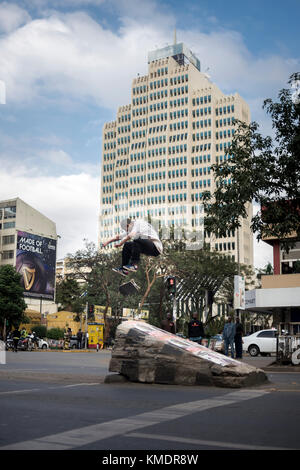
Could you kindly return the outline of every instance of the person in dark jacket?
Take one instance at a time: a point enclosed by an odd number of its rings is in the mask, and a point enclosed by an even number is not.
[[[19,340],[21,336],[21,334],[18,328],[16,328],[13,332],[12,334],[14,346],[14,351],[17,352],[18,344]]]
[[[171,333],[175,334],[176,332],[175,322],[173,320],[172,314],[168,313],[167,316],[167,318],[161,322],[161,329],[162,329]]]
[[[244,333],[242,324],[241,324],[239,319],[237,316],[236,320],[236,324],[234,340],[235,344],[236,355],[236,359],[242,359],[242,354],[243,350],[242,346],[243,342],[242,338]]]
[[[202,322],[198,320],[198,314],[193,312],[192,319],[188,324],[188,336],[191,341],[197,342],[201,344],[202,339],[205,335],[203,324]]]

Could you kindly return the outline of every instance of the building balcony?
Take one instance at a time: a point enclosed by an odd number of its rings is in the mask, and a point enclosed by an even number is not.
[[[289,288],[300,287],[300,273],[295,273],[297,274],[292,274],[270,275],[262,275],[261,279],[262,285],[262,289],[283,288]]]

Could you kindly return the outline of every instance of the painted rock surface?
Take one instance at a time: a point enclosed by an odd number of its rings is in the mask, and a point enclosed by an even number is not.
[[[117,372],[131,381],[147,383],[192,385],[210,385],[234,388],[246,387],[263,383],[267,381],[267,377],[264,371],[225,356],[205,347],[167,332],[141,321],[125,321],[118,326],[109,368],[109,372]]]

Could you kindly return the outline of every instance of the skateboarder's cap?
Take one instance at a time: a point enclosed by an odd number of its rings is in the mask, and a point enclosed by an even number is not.
[[[123,230],[127,230],[127,226],[130,225],[131,221],[132,222],[130,218],[125,218],[127,219],[122,219],[120,223],[120,225]]]

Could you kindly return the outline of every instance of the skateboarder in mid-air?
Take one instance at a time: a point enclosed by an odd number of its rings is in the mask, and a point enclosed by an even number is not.
[[[121,220],[120,225],[122,230],[121,234],[106,242],[102,246],[104,247],[113,242],[120,241],[114,246],[119,247],[123,246],[122,255],[122,265],[112,270],[124,276],[127,276],[129,272],[137,272],[141,254],[157,257],[163,252],[163,247],[158,235],[151,224],[141,219],[133,220],[128,218]]]

